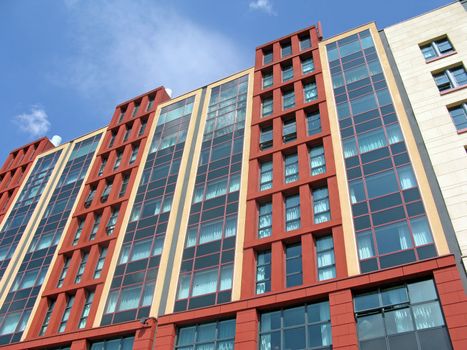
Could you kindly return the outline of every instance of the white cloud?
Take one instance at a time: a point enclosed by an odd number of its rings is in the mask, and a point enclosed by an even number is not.
[[[29,134],[34,137],[42,136],[46,134],[50,128],[51,124],[45,111],[45,110],[37,106],[32,106],[30,113],[25,113],[18,115],[14,117],[14,122],[19,126],[20,130]]]
[[[119,102],[161,85],[167,86],[173,89],[175,96],[206,84],[249,67],[251,59],[249,51],[243,54],[231,39],[222,34],[195,22],[159,4],[144,0],[134,1],[103,1],[79,2],[69,9],[74,22],[70,24],[75,29],[71,43],[76,50],[64,63],[62,70],[53,76],[53,80],[68,88],[73,87],[87,97],[99,97]]]
[[[276,13],[273,9],[272,4],[270,0],[254,0],[249,3],[249,8],[253,10],[257,10],[262,11],[270,15],[276,15]]]

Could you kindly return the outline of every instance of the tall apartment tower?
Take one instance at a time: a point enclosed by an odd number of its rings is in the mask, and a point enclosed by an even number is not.
[[[467,300],[465,283],[462,185],[453,178],[462,176],[465,151],[462,132],[467,125],[465,109],[467,79],[463,63],[466,28],[463,4],[455,3],[380,31],[373,22],[333,37],[323,38],[320,23],[256,47],[253,67],[171,99],[162,86],[118,105],[108,126],[52,149],[45,139],[35,142],[36,158],[24,167],[0,226],[0,349],[140,350],[237,349],[364,349],[467,349]],[[8,160],[2,171],[4,181],[21,163]],[[455,27],[445,25],[454,19]]]

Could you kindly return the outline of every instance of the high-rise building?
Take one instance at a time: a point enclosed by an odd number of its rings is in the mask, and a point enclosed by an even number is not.
[[[465,55],[466,13],[463,3],[457,2],[380,31],[373,22],[333,37],[323,38],[320,23],[256,47],[254,67],[172,99],[162,86],[117,106],[109,126],[53,148],[45,138],[24,149],[13,151],[1,172],[2,192],[8,192],[3,219],[0,223],[0,349],[122,349],[267,349],[467,349],[467,298],[464,287],[467,276],[462,261],[465,245],[462,177],[466,155],[462,132],[467,126],[465,110],[467,79],[462,59]],[[19,154],[27,154],[24,162],[13,160]]]

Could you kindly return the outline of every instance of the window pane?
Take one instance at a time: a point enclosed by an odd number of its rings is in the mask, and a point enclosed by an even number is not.
[[[392,311],[385,313],[386,328],[389,335],[406,332],[413,330],[413,323],[411,315],[409,308],[404,309]]]
[[[444,323],[439,303],[437,302],[433,302],[425,304],[413,306],[413,311],[417,330],[436,327],[444,325]]]
[[[410,299],[412,303],[416,303],[426,301],[436,300],[437,296],[434,284],[432,280],[425,281],[419,282],[409,284],[408,287]]]
[[[359,339],[360,341],[379,337],[383,337],[385,334],[383,321],[382,314],[377,314],[375,315],[371,315],[358,318],[357,323]]]

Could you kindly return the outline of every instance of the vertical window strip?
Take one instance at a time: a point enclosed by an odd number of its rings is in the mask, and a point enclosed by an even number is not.
[[[271,251],[269,250],[267,251],[257,253],[256,281],[256,294],[262,294],[271,291]]]

